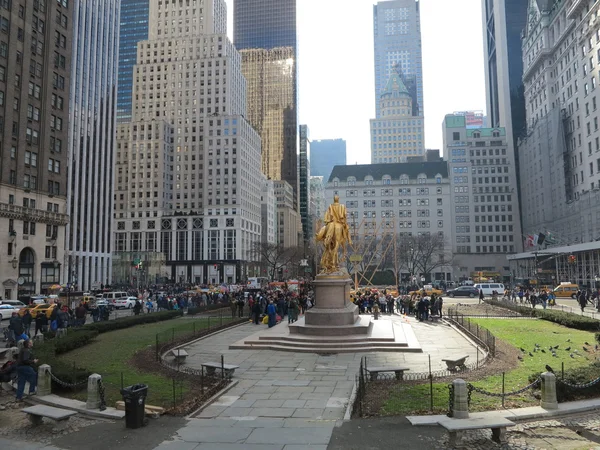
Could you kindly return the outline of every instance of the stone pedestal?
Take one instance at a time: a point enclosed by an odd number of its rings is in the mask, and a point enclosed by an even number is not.
[[[452,417],[456,419],[465,419],[469,418],[468,401],[468,396],[467,383],[461,379],[457,379],[453,381],[454,392],[453,407],[453,412]]]
[[[102,377],[98,374],[93,374],[88,377],[86,409],[99,409],[101,404],[99,389],[99,382]]]
[[[554,373],[550,372],[546,372],[541,374],[541,402],[540,406],[545,409],[553,410],[558,409],[557,395],[556,390],[556,377]]]
[[[337,336],[361,334],[367,334],[369,330],[369,324],[359,320],[358,307],[350,301],[350,289],[352,282],[347,272],[341,272],[337,274],[318,275],[314,281],[315,291],[315,306],[306,312],[304,323],[293,324],[289,326],[290,334],[302,334],[324,336]]]
[[[48,364],[44,364],[38,367],[38,371],[37,396],[45,396],[51,394],[51,368]]]

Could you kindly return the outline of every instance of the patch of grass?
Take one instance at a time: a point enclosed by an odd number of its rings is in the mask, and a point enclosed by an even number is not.
[[[560,378],[561,365],[564,361],[565,372],[585,367],[591,364],[599,354],[594,351],[594,333],[585,331],[575,330],[544,321],[499,319],[470,319],[475,323],[486,328],[497,338],[506,342],[517,349],[522,348],[527,352],[519,352],[523,359],[514,370],[505,373],[505,392],[516,391],[528,385],[530,376],[544,372],[546,364],[550,365]],[[380,415],[403,415],[428,409],[429,405],[429,384],[421,384],[399,389],[393,389],[387,393],[388,399],[382,404]],[[501,399],[472,392],[470,411],[481,411],[501,408]],[[495,393],[502,393],[502,373],[471,382],[476,387]],[[513,408],[536,405],[540,402],[531,395],[531,390],[517,396],[513,396],[505,398],[505,406]],[[448,400],[448,392],[447,383],[434,383],[434,408],[442,404],[443,399]],[[552,356],[549,346],[560,345],[556,351],[557,357]],[[536,343],[540,345],[540,351],[533,352]],[[589,351],[583,351],[584,345]],[[593,345],[588,346],[585,341]],[[530,351],[533,356],[529,356]],[[568,346],[571,350],[567,351]]]
[[[92,372],[101,374],[106,388],[105,394],[107,405],[113,406],[115,401],[121,400],[120,389],[122,378],[124,386],[140,383],[148,384],[148,393],[147,404],[168,407],[173,405],[174,389],[178,398],[190,390],[187,382],[177,382],[174,388],[173,378],[157,373],[143,372],[132,365],[131,360],[135,353],[156,346],[156,335],[163,336],[174,336],[176,340],[186,336],[192,337],[194,332],[198,333],[208,328],[209,318],[200,319],[184,319],[140,325],[128,328],[101,334],[90,344],[59,356],[59,361],[79,367],[83,367]],[[211,328],[221,323],[219,319],[211,318]],[[74,397],[84,399],[86,395],[85,391],[74,394]],[[230,322],[230,318],[223,317],[222,324]]]

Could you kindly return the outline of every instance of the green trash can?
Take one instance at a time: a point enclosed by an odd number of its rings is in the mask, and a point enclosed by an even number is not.
[[[120,391],[122,395],[125,406],[125,414],[126,428],[136,429],[142,427],[146,424],[145,417],[145,402],[148,390],[148,386],[144,384],[138,384],[130,386],[124,388]]]

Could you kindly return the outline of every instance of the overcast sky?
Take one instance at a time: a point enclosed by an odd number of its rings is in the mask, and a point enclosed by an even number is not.
[[[308,124],[311,139],[330,139],[341,138],[347,140],[347,163],[370,164],[369,121],[375,114],[373,45],[373,0],[298,0],[300,124]],[[472,110],[485,110],[485,91],[481,0],[421,0],[421,20],[423,52],[425,121],[426,148],[442,149],[443,141],[441,128],[444,115],[453,111]],[[228,33],[232,36],[233,0],[227,0],[229,18]]]

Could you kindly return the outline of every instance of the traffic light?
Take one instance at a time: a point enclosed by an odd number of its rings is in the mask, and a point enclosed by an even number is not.
[[[568,260],[568,261],[570,264],[574,264],[576,263],[576,259],[575,255],[569,255]]]

